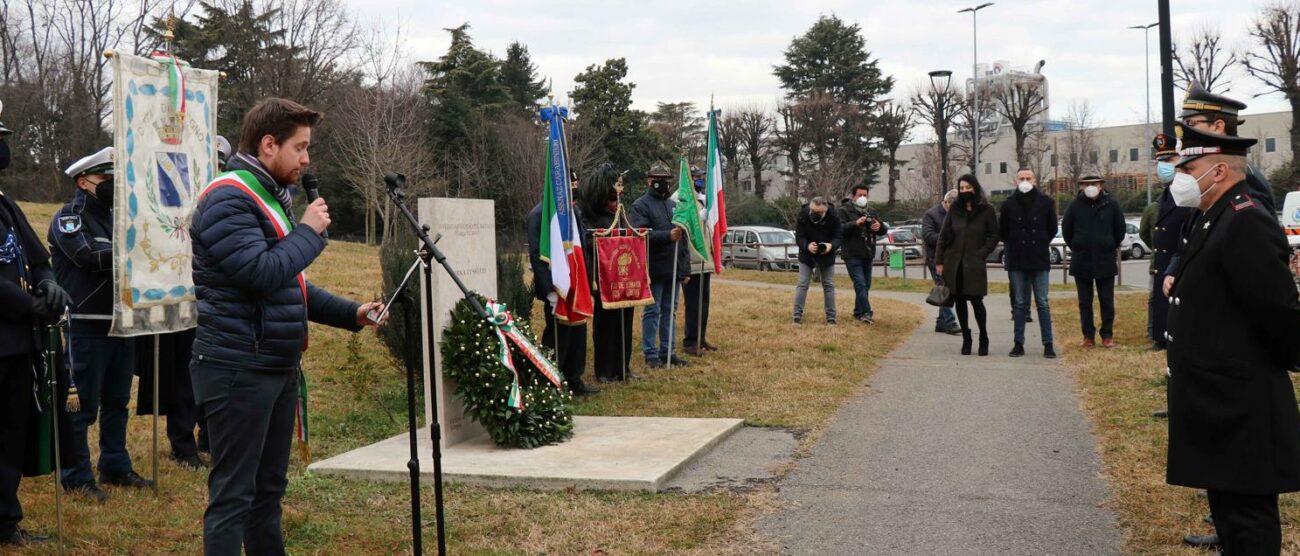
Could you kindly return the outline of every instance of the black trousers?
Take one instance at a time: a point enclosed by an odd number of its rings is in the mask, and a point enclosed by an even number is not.
[[[690,275],[690,280],[683,288],[683,295],[685,303],[685,314],[683,342],[683,348],[702,346],[707,338],[707,332],[710,309],[711,274],[707,273]]]
[[[1113,338],[1113,325],[1115,316],[1114,301],[1114,295],[1115,277],[1094,279],[1076,278],[1076,285],[1083,336],[1090,339],[1095,339],[1098,331],[1094,318],[1093,306],[1094,292],[1100,306],[1101,320],[1100,336],[1104,339]]]
[[[1156,343],[1162,345],[1166,343],[1164,335],[1167,330],[1167,321],[1169,305],[1169,299],[1163,294],[1163,275],[1158,274],[1154,277],[1150,295],[1150,301],[1149,306],[1151,326],[1151,339]]]
[[[633,308],[615,309],[604,309],[597,296],[596,308],[593,320],[592,336],[594,356],[594,370],[598,378],[622,380],[625,372],[629,368],[632,351],[632,333],[635,317]]]
[[[1207,495],[1216,530],[1222,544],[1222,554],[1226,556],[1275,556],[1281,553],[1281,527],[1277,495],[1251,495],[1230,493],[1218,491],[1208,491]]]
[[[209,556],[239,556],[241,547],[250,555],[280,555],[285,553],[281,519],[282,513],[281,502],[288,483],[287,472],[295,421],[295,411],[298,398],[298,372],[279,374],[262,374],[194,365],[195,397],[207,420],[211,442],[212,466],[208,479],[209,499],[204,516],[204,553]]]
[[[17,492],[22,475],[27,442],[28,422],[33,396],[33,367],[30,353],[0,358],[0,536],[7,536],[16,529],[23,516]]]
[[[558,323],[554,317],[552,304],[546,302],[544,306],[546,322],[541,340],[545,346],[557,351],[555,361],[571,388],[582,383],[582,376],[585,370],[587,347],[587,328],[585,324],[574,326]]]

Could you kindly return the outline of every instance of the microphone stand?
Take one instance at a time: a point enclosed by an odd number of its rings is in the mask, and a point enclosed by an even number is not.
[[[429,234],[429,228],[421,224],[405,203],[405,194],[402,188],[406,178],[401,174],[388,173],[384,176],[389,197],[408,222],[421,242],[417,255],[424,269],[424,278],[430,289],[423,306],[431,319],[433,311],[432,268],[431,261],[439,264],[458,287],[477,315],[486,321],[489,315],[450,265]],[[413,522],[412,526],[413,546],[416,554],[422,554],[421,525],[419,515],[419,467],[417,434],[415,419],[416,410],[414,368],[408,356],[407,371],[407,400],[410,452],[408,464],[411,480]],[[439,555],[446,555],[445,524],[441,456],[441,432],[438,417],[439,396],[436,377],[430,377],[430,400],[432,411],[428,418],[432,441],[437,541]],[[434,327],[429,322],[424,340],[428,343],[428,368],[435,373],[437,350]],[[412,303],[405,302],[405,314],[409,320]]]

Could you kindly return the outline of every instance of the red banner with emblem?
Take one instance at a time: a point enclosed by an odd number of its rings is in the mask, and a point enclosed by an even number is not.
[[[654,302],[650,288],[647,263],[648,255],[647,235],[642,231],[622,228],[608,231],[598,230],[594,237],[597,268],[597,286],[602,306],[607,309],[616,309],[648,305]]]

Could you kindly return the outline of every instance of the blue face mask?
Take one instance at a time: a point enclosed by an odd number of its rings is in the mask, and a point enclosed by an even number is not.
[[[1166,184],[1172,183],[1175,175],[1175,167],[1172,163],[1164,161],[1157,162],[1156,174],[1161,183]]]

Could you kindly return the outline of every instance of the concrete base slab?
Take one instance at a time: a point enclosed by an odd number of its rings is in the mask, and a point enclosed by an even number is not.
[[[442,463],[444,481],[500,487],[518,487],[544,489],[612,490],[658,492],[679,471],[742,426],[742,419],[665,418],[661,417],[597,417],[577,416],[574,437],[565,443],[528,450],[498,448],[484,435],[453,446],[443,452]],[[404,481],[408,479],[409,442],[406,433],[310,465],[309,470],[316,473],[372,480]],[[421,480],[431,480],[433,476],[432,455],[422,442],[420,450]]]

